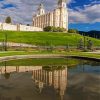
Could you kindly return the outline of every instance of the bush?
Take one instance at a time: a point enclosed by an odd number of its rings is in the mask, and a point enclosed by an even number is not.
[[[68,32],[71,33],[79,33],[77,29],[69,29]]]
[[[44,28],[44,31],[49,32],[62,32],[66,31],[66,29],[58,27],[50,26],[48,26]]]
[[[52,32],[53,31],[53,27],[52,26],[48,26],[44,28],[44,31],[48,32]]]
[[[57,32],[62,32],[66,31],[66,29],[58,27],[57,28]]]

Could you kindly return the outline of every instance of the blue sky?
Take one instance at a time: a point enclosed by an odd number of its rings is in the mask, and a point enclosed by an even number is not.
[[[76,29],[83,31],[96,30],[100,30],[100,0],[67,0],[67,3],[69,15],[69,28],[73,28]],[[0,0],[0,22],[4,22],[4,20],[7,16],[11,16],[13,20],[14,25],[15,24],[17,23],[28,24],[32,24],[32,17],[35,13],[39,3],[42,1],[40,0]],[[57,0],[44,0],[44,4],[46,11],[51,11],[57,6],[56,3],[57,5]]]
[[[68,8],[71,9],[73,9],[73,11],[80,12],[82,11],[84,13],[88,13],[87,14],[88,17],[90,13],[90,19],[88,19],[88,21],[81,22],[79,21],[78,23],[78,21],[75,23],[71,23],[69,24],[69,28],[74,28],[80,30],[86,31],[93,30],[99,30],[100,32],[100,9],[99,11],[100,4],[100,0],[74,0],[74,2],[70,2],[72,3],[68,4]],[[90,8],[90,12],[87,11],[87,8],[89,10]],[[92,23],[93,20],[98,20],[93,22]],[[97,14],[94,12],[98,11]],[[93,16],[91,13],[92,10]],[[94,10],[93,8],[94,6]],[[84,15],[86,14],[82,14]],[[80,19],[82,19],[81,17]]]

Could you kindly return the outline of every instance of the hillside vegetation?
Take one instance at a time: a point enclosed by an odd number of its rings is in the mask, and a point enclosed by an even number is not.
[[[0,43],[2,40],[3,42],[5,38],[5,34],[7,34],[7,41],[11,42],[24,43],[36,45],[53,45],[58,46],[56,45],[62,46],[60,45],[65,45],[69,44],[71,46],[76,46],[78,43],[80,39],[84,39],[84,37],[78,34],[65,33],[61,33],[47,32],[24,32],[8,31],[0,31]],[[87,37],[87,38],[92,40],[95,47],[96,46],[100,46],[100,40],[98,39]]]

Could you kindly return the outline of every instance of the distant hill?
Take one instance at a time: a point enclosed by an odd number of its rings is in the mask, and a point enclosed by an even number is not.
[[[96,31],[94,30],[92,31],[85,32],[83,31],[79,31],[79,34],[92,37],[95,38],[96,38],[100,39],[100,31]]]

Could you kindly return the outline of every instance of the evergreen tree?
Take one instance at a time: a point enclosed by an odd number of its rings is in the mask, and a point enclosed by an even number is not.
[[[5,23],[9,23],[8,24],[12,23],[11,17],[9,16],[5,19]]]
[[[87,49],[92,50],[93,46],[93,42],[90,40],[88,40],[87,43]]]
[[[78,43],[78,49],[83,49],[84,47],[84,43],[82,39],[80,39]]]

